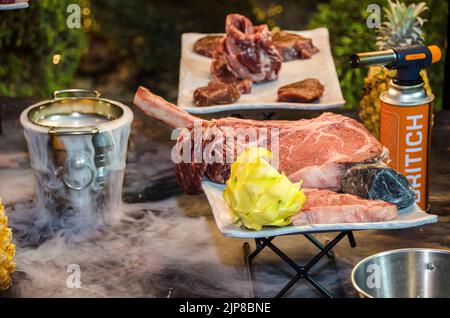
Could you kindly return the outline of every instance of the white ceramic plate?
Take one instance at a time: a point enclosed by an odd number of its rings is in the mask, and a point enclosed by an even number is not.
[[[18,3],[8,4],[0,5],[0,10],[14,10],[28,8],[29,5],[28,2],[22,2]]]
[[[359,223],[320,224],[296,226],[274,227],[267,227],[259,231],[248,230],[233,223],[229,208],[225,202],[222,194],[225,187],[224,185],[214,183],[205,179],[202,183],[202,187],[206,195],[211,206],[215,221],[219,229],[225,236],[237,238],[258,238],[294,234],[356,230],[388,230],[410,228],[428,224],[436,223],[439,218],[435,215],[431,215],[422,210],[416,205],[410,207],[399,211],[399,215],[397,219],[391,221],[381,222]]]
[[[251,94],[243,94],[237,102],[233,104],[202,107],[197,107],[193,101],[193,93],[196,88],[207,85],[210,79],[210,67],[211,59],[198,54],[193,51],[193,45],[199,38],[212,34],[186,33],[182,35],[182,47],[180,67],[178,97],[178,106],[193,114],[204,114],[225,111],[250,110],[282,110],[286,109],[293,110],[322,110],[340,107],[345,104],[338,78],[330,47],[329,32],[325,27],[312,30],[302,31],[287,31],[312,38],[314,44],[320,51],[309,59],[289,61],[282,64],[278,80],[261,84],[253,85]],[[325,91],[320,100],[314,103],[276,103],[277,91],[280,86],[302,80],[307,78],[317,78],[325,87]]]

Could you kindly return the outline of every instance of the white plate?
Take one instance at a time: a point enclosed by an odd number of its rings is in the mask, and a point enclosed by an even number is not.
[[[391,221],[381,222],[359,223],[320,224],[305,225],[299,226],[271,227],[266,227],[259,231],[248,230],[233,223],[229,208],[223,198],[224,185],[214,183],[205,179],[202,183],[202,187],[206,195],[211,206],[215,221],[219,229],[225,236],[237,238],[257,238],[306,233],[329,232],[353,230],[388,230],[410,228],[428,224],[436,223],[439,218],[435,215],[431,215],[422,210],[416,205],[410,207],[399,211],[399,215],[397,219]]]
[[[12,10],[28,8],[29,5],[28,2],[23,2],[19,3],[7,4],[0,5],[0,10]]]
[[[193,101],[193,93],[196,88],[207,85],[210,79],[210,69],[211,59],[198,54],[193,51],[193,45],[199,38],[213,34],[187,33],[182,34],[182,46],[179,81],[178,98],[178,106],[193,114],[204,114],[225,111],[250,110],[281,110],[285,109],[294,110],[322,110],[340,107],[345,104],[338,78],[330,47],[329,32],[325,27],[312,30],[302,31],[287,31],[312,38],[314,44],[320,51],[309,59],[289,61],[282,64],[278,80],[261,84],[253,85],[251,94],[243,94],[237,102],[233,104],[202,107],[197,107]],[[324,94],[318,102],[312,103],[276,103],[277,91],[280,86],[302,80],[307,78],[317,78],[325,87]]]

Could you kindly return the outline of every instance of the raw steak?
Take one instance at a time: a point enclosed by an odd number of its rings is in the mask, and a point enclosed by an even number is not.
[[[393,204],[382,201],[368,200],[362,199],[356,196],[348,194],[339,194],[332,191],[312,189],[304,189],[307,199],[300,212],[292,217],[293,225],[314,224],[356,223],[365,222],[375,222],[388,221],[396,218],[398,214],[397,207]]]
[[[230,84],[214,81],[210,81],[207,86],[198,88],[194,92],[194,103],[198,106],[203,106],[218,105],[229,104],[233,103],[240,98],[240,94],[239,90],[235,84]]]
[[[272,42],[272,35],[267,26],[268,25],[253,26],[250,20],[244,16],[237,14],[229,14],[226,18],[226,34],[223,46],[228,68],[237,79],[250,79],[256,83],[274,80],[278,78],[278,74],[281,67],[281,57]]]
[[[298,59],[307,59],[319,51],[313,44],[311,39],[304,37],[300,35],[286,32],[280,31],[273,34],[272,39],[274,44],[281,56],[284,62],[293,60]]]
[[[213,55],[213,59],[211,65],[211,74],[214,81],[217,81],[230,84],[235,84],[239,90],[241,94],[246,94],[251,92],[252,82],[249,78],[245,79],[239,79],[235,77],[227,67],[225,56],[222,50],[217,50]]]
[[[320,98],[323,94],[325,87],[316,79],[310,78],[312,79],[307,79],[297,82],[280,87],[278,91],[278,97],[277,102],[308,103],[312,102]]]
[[[208,57],[212,57],[214,52],[220,48],[223,37],[224,36],[206,36],[201,38],[194,43],[193,50],[197,53],[204,56]]]
[[[341,178],[348,168],[356,164],[378,162],[385,158],[386,153],[381,143],[365,129],[363,125],[352,119],[334,113],[325,113],[314,119],[303,119],[295,121],[280,120],[268,121],[249,120],[236,118],[225,118],[209,121],[200,119],[187,113],[176,106],[153,94],[144,87],[140,87],[137,91],[133,102],[149,115],[175,128],[186,128],[178,140],[178,144],[194,148],[195,133],[199,134],[206,143],[197,146],[203,150],[202,156],[207,156],[213,154],[220,158],[227,158],[230,153],[236,156],[247,147],[259,146],[268,147],[276,156],[277,148],[279,161],[278,169],[286,174],[293,182],[303,180],[303,187],[325,189],[339,190]],[[181,188],[188,194],[201,193],[201,181],[204,176],[215,182],[223,183],[228,177],[230,164],[223,159],[223,163],[217,162],[202,164],[180,162],[176,164],[177,177]],[[267,128],[269,138],[263,134],[259,134],[256,143],[246,143],[247,139],[240,140],[238,131],[247,128]],[[223,136],[230,132],[235,134],[231,140],[223,141]],[[278,142],[279,147],[272,145],[273,142]]]

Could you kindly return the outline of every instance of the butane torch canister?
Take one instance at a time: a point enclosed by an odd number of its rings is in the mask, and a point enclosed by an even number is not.
[[[429,207],[429,161],[431,136],[432,104],[434,96],[426,92],[423,81],[420,75],[421,70],[440,60],[442,51],[436,46],[414,45],[377,52],[362,53],[353,55],[350,60],[353,67],[372,65],[378,65],[397,70],[396,78],[391,82],[389,89],[380,95],[380,142],[390,150],[390,166],[406,176],[416,193],[416,203],[426,211]]]
[[[427,94],[422,84],[411,86],[403,86],[392,83],[389,90],[380,95],[380,142],[390,150],[390,166],[405,175],[410,182],[416,193],[416,202],[422,209],[427,210],[429,206],[429,160],[431,133],[431,125],[432,103],[434,98],[431,94]]]

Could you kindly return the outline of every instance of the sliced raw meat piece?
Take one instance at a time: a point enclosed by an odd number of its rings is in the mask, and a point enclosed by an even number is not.
[[[221,42],[224,37],[225,36],[216,35],[218,36],[206,36],[201,38],[194,43],[193,50],[197,53],[204,56],[212,58],[214,52],[221,46]]]
[[[198,106],[205,106],[218,105],[229,104],[233,103],[240,98],[240,93],[238,87],[234,84],[229,84],[221,82],[215,81],[210,81],[207,86],[198,88],[193,93],[194,103]]]
[[[280,87],[278,91],[278,102],[308,103],[312,102],[320,98],[323,94],[325,87],[316,79],[310,78],[312,79],[307,79],[297,82]]]
[[[319,51],[313,44],[311,39],[304,37],[300,35],[286,32],[280,31],[273,34],[272,39],[274,44],[281,56],[284,62],[293,60],[298,59],[307,59]]]
[[[192,130],[196,121],[201,123],[202,130],[199,134],[207,134],[211,132],[217,136],[215,143],[223,141],[224,147],[214,149],[218,152],[222,151],[221,162],[209,163],[207,167],[208,175],[203,169],[199,169],[195,172],[196,178],[184,178],[182,188],[201,189],[198,180],[205,176],[213,178],[215,182],[222,182],[229,166],[228,158],[236,158],[245,148],[257,146],[268,148],[279,159],[278,170],[284,172],[293,182],[303,178],[305,184],[316,185],[321,188],[339,190],[341,177],[349,167],[362,163],[375,163],[384,159],[387,152],[377,139],[371,135],[363,125],[352,119],[334,113],[325,113],[313,119],[303,119],[295,121],[282,120],[264,121],[240,119],[232,117],[209,121],[198,119],[172,104],[153,94],[141,86],[136,93],[134,103],[150,116],[154,117],[175,128],[185,127]],[[247,129],[251,129],[259,133],[254,143],[248,143],[246,138],[242,139],[241,133]],[[224,140],[224,136],[229,135],[233,138]],[[214,174],[216,168],[220,173]],[[200,146],[207,148],[208,144]],[[226,156],[231,153],[236,156]],[[267,136],[263,134],[265,128]]]
[[[281,57],[272,42],[272,35],[267,26],[268,25],[253,26],[250,20],[244,16],[237,14],[229,14],[226,19],[226,35],[223,46],[228,68],[237,79],[250,79],[256,83],[278,79],[278,74],[281,67]]]
[[[326,190],[304,189],[307,198],[300,212],[292,217],[293,225],[316,224],[356,223],[367,222],[379,222],[393,220],[399,215],[395,205],[382,201],[366,200],[350,194],[340,194]]]
[[[214,81],[217,81],[230,84],[235,84],[239,90],[243,94],[247,94],[251,92],[253,82],[249,79],[238,79],[231,73],[227,67],[226,61],[224,53],[220,49],[214,53],[213,58],[211,65],[211,74]]]

